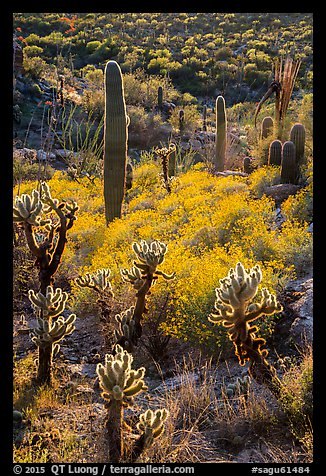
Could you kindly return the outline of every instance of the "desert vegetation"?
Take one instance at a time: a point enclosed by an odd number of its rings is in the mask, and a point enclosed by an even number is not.
[[[14,335],[13,454],[15,463],[101,463],[313,463],[313,417],[312,288],[313,242],[312,14],[287,13],[15,13],[13,19],[13,240],[13,325]]]

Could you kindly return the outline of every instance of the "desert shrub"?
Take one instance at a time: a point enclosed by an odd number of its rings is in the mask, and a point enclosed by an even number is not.
[[[197,109],[197,108],[193,103],[188,105],[184,105],[184,107],[176,107],[173,111],[170,118],[169,118],[168,122],[172,125],[173,129],[179,131],[179,113],[181,109],[184,111],[184,130],[187,132],[192,132],[201,125],[202,120],[200,114]]]
[[[281,209],[284,216],[288,219],[295,219],[302,222],[306,222],[310,223],[313,218],[313,186],[311,182],[308,186],[300,190],[294,195],[289,196],[282,204]]]
[[[281,183],[280,182],[280,171],[279,167],[273,166],[265,166],[257,168],[250,176],[249,179],[249,187],[252,192],[257,198],[261,198],[264,194],[267,187]]]
[[[144,148],[152,146],[158,143],[162,133],[161,127],[163,124],[160,114],[146,112],[144,107],[140,106],[127,106],[127,113],[130,119],[130,123],[128,128],[129,138],[129,143],[133,146]]]

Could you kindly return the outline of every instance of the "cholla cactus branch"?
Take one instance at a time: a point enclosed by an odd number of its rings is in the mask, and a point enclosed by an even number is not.
[[[215,313],[212,313],[208,318],[211,322],[216,323],[221,322],[223,326],[227,328],[229,333],[229,337],[233,342],[240,365],[244,365],[249,360],[249,374],[257,380],[268,385],[277,394],[281,384],[276,375],[275,369],[269,364],[265,358],[268,354],[268,350],[262,348],[266,343],[264,339],[256,337],[257,327],[249,324],[264,315],[270,315],[282,311],[282,307],[274,296],[265,287],[261,291],[261,301],[256,303],[251,303],[252,299],[257,295],[258,287],[262,280],[262,273],[260,267],[257,265],[247,271],[242,264],[238,262],[235,269],[231,268],[227,277],[220,280],[220,287],[216,289]]]
[[[118,329],[115,330],[115,335],[116,343],[125,349],[129,352],[133,352],[132,351],[135,345],[137,345],[138,338],[135,334],[135,321],[133,317],[134,315],[134,311],[135,307],[133,306],[128,309],[115,316],[115,319],[118,325]]]
[[[106,291],[113,297],[114,295],[112,289],[111,283],[109,282],[109,278],[111,273],[110,269],[98,269],[95,273],[91,274],[88,272],[83,276],[81,276],[75,279],[76,284],[81,287],[88,287],[93,289],[100,294],[102,294]]]
[[[45,295],[40,292],[37,293],[33,290],[29,290],[28,295],[33,307],[35,311],[40,311],[41,315],[47,319],[56,317],[64,311],[65,307],[68,297],[68,293],[63,292],[61,288],[57,288],[55,293],[52,286],[48,286]]]

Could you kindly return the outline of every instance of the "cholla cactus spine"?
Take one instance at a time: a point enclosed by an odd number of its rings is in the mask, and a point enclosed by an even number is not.
[[[272,165],[279,166],[281,165],[282,153],[282,142],[279,140],[275,140],[270,143],[268,154],[268,165]]]

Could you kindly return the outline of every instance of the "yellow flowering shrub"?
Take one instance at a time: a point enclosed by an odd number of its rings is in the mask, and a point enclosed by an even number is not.
[[[273,293],[278,293],[289,278],[293,277],[311,263],[312,253],[311,235],[301,222],[287,219],[280,230],[274,227],[275,209],[273,200],[265,195],[258,199],[254,192],[261,188],[261,183],[274,183],[276,175],[274,167],[256,171],[254,177],[215,177],[196,165],[178,177],[169,195],[159,180],[160,164],[153,161],[146,161],[134,167],[134,179],[132,188],[127,195],[122,217],[105,226],[103,184],[98,179],[93,186],[88,180],[79,185],[65,174],[57,172],[48,182],[53,198],[75,199],[80,207],[75,224],[68,234],[68,240],[61,266],[69,278],[74,310],[81,317],[82,313],[92,310],[96,298],[90,290],[78,288],[73,279],[87,271],[93,272],[100,268],[111,268],[110,280],[119,306],[122,310],[133,304],[135,292],[128,283],[122,281],[120,269],[131,268],[135,256],[131,246],[133,242],[159,240],[168,245],[168,251],[160,269],[167,273],[176,272],[176,279],[169,281],[158,279],[148,299],[150,311],[149,316],[156,316],[161,310],[164,297],[169,295],[169,301],[161,327],[167,333],[181,339],[219,351],[230,342],[223,326],[213,326],[206,317],[212,312],[215,299],[215,288],[219,286],[219,280],[227,275],[229,269],[240,260],[246,268],[259,264],[263,273],[262,287],[266,287]],[[268,316],[261,323],[262,336],[272,332],[276,316]],[[19,193],[30,192],[35,187],[36,183],[25,183]]]

